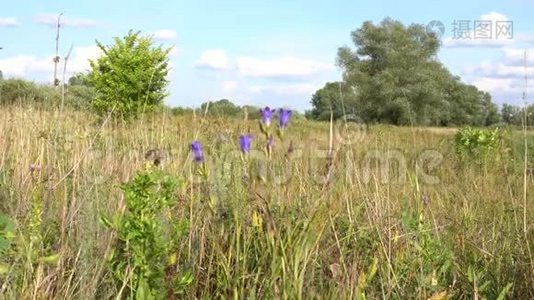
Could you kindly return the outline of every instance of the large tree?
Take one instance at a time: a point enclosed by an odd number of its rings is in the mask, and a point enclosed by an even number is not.
[[[345,110],[356,111],[360,118],[369,122],[381,122],[401,125],[412,124],[435,125],[448,125],[469,123],[483,125],[494,118],[485,116],[496,110],[486,104],[489,95],[480,92],[473,86],[466,85],[448,71],[437,59],[437,54],[440,44],[438,38],[432,33],[426,31],[424,25],[414,24],[405,27],[401,22],[386,18],[378,26],[368,21],[351,34],[356,48],[343,47],[338,50],[338,64],[343,70],[343,86],[348,90],[358,91],[355,100],[345,104]],[[321,101],[317,101],[317,97],[330,93],[331,87],[327,86],[315,94],[312,103],[314,109],[310,115],[320,118],[325,108]]]
[[[171,49],[160,46],[155,47],[150,36],[141,36],[140,32],[129,31],[125,37],[114,39],[115,44],[106,46],[97,41],[97,45],[103,53],[96,61],[90,61],[91,70],[88,76],[88,83],[94,87],[98,94],[93,104],[98,113],[105,114],[111,110],[117,115],[126,118],[134,117],[141,112],[148,111],[161,104],[166,95],[166,87],[168,83],[166,77],[169,71],[168,62],[168,54]]]

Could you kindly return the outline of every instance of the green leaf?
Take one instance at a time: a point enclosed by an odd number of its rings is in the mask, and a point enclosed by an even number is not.
[[[497,298],[497,300],[504,300],[512,287],[513,287],[513,283],[510,283],[504,287]]]

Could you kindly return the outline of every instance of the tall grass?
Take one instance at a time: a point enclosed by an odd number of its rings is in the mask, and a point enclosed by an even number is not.
[[[254,148],[260,152],[263,145],[255,122],[193,116],[176,117],[165,114],[146,116],[132,124],[100,123],[89,114],[65,111],[61,122],[55,124],[54,112],[17,107],[0,109],[0,213],[14,222],[14,233],[8,237],[10,245],[1,252],[0,296],[7,299],[103,299],[115,297],[121,291],[110,272],[108,261],[116,240],[115,234],[99,222],[100,217],[124,211],[125,205],[121,185],[129,180],[148,163],[144,154],[152,148],[167,153],[160,167],[164,173],[183,179],[184,184],[177,190],[173,217],[189,221],[188,233],[181,236],[170,276],[191,276],[192,281],[182,288],[182,294],[162,295],[171,298],[276,298],[294,299],[413,298],[496,298],[500,296],[521,299],[534,298],[534,266],[532,256],[534,240],[533,176],[529,174],[527,208],[523,204],[523,171],[521,154],[513,147],[505,147],[497,158],[481,166],[458,159],[452,146],[454,130],[373,126],[358,140],[342,144],[340,135],[334,134],[332,162],[328,162],[327,153],[330,147],[328,124],[297,120],[290,125],[284,143],[275,141],[273,157],[265,168],[249,161],[251,169],[267,168],[266,176],[241,177],[245,161],[237,160],[234,165],[228,163],[237,148],[237,136],[250,130],[255,137]],[[374,160],[366,160],[370,153],[384,155],[388,150],[407,159],[405,173],[392,166],[388,181]],[[206,178],[197,176],[196,167],[189,157],[190,141],[197,138],[204,144],[210,175]],[[416,163],[426,149],[443,155],[441,163],[433,168],[423,159],[419,167],[440,180],[430,184],[417,175]],[[527,210],[527,233],[523,234],[523,209]],[[283,183],[275,183],[277,178],[283,171],[287,172]],[[286,155],[291,140],[295,150]],[[8,231],[0,227],[0,237]],[[510,139],[518,142],[514,132]]]

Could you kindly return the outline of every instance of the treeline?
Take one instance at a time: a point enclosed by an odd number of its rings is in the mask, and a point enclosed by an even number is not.
[[[21,79],[4,79],[0,78],[0,105],[17,105],[47,108],[54,108],[61,104],[61,87],[55,87],[51,85],[37,83]],[[75,110],[88,110],[95,96],[95,92],[93,88],[89,86],[69,81],[69,84],[66,85],[64,103],[65,107]]]
[[[344,116],[356,115],[363,120],[368,121],[365,116],[361,117],[355,97],[346,88],[341,82],[332,82],[327,84],[313,95],[312,100],[314,108],[303,115],[295,111],[295,118],[303,118],[326,121],[330,120],[330,109],[332,109],[334,119],[338,119]],[[61,100],[61,88],[20,79],[0,79],[0,105],[30,105],[34,107],[53,108],[59,107]],[[200,116],[206,113],[210,116],[223,117],[247,118],[253,120],[260,118],[259,107],[248,105],[239,106],[226,98],[215,101],[204,102],[197,108],[185,107],[171,107],[161,104],[156,112],[166,111],[175,115],[186,115],[195,113]],[[88,84],[83,74],[79,74],[70,78],[65,87],[65,107],[74,110],[91,110],[96,93],[93,87]],[[508,104],[504,104],[499,110],[496,106],[491,111],[489,121],[482,123],[483,117],[480,117],[475,125],[503,124],[520,126],[524,124],[525,115],[523,107]],[[529,126],[534,126],[534,104],[527,107],[527,121]],[[463,111],[452,117],[459,124],[467,124],[458,120],[466,117],[467,112]]]
[[[386,108],[380,108],[364,99],[358,99],[357,94],[349,88],[342,82],[329,82],[312,96],[313,109],[305,112],[306,119],[328,121],[332,112],[334,120],[346,117],[349,120],[354,119],[370,123],[391,123],[400,125],[420,124],[438,126],[472,125],[477,126],[486,126],[503,124],[521,126],[525,123],[525,116],[528,126],[534,126],[534,104],[527,106],[525,115],[525,107],[507,104],[503,104],[500,108],[492,102],[488,93],[478,91],[475,87],[457,82],[459,88],[464,89],[464,93],[456,95],[457,99],[451,103],[447,103],[450,111],[441,111],[436,108],[428,107],[426,114],[416,115],[415,111],[393,111]],[[399,117],[404,118],[405,122],[397,122]],[[367,102],[365,107],[362,102]],[[382,113],[382,118],[377,117]],[[402,113],[407,114],[402,117]]]
[[[0,78],[0,106],[15,105],[30,106],[51,109],[59,107],[61,100],[61,86],[57,87],[46,84],[37,83],[21,79],[4,79]],[[164,104],[160,104],[157,108],[153,109],[156,113],[165,111],[177,115],[190,115],[194,113],[198,115],[206,114],[210,116],[223,117],[247,118],[253,120],[260,118],[259,107],[250,105],[246,105],[240,106],[227,99],[222,99],[215,101],[208,101],[195,108],[189,107],[170,107]],[[96,98],[96,93],[94,88],[87,80],[86,74],[77,74],[69,79],[65,86],[65,90],[64,107],[74,110],[82,110],[91,111],[93,108],[93,102]],[[302,114],[294,111],[294,118],[305,118]]]

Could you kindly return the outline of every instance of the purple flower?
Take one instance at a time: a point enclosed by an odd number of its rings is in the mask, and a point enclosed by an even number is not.
[[[279,124],[280,128],[285,128],[287,125],[292,115],[292,111],[288,109],[279,108]]]
[[[246,135],[241,135],[239,139],[241,151],[246,154],[247,153],[250,151],[251,147],[252,140],[252,136],[249,134],[244,134]]]
[[[195,140],[196,141],[193,141],[191,145],[191,149],[193,154],[193,158],[195,162],[200,163],[204,161],[203,150],[202,152],[202,147],[199,141]]]
[[[261,117],[262,123],[268,126],[272,123],[271,122],[273,114],[276,111],[273,109],[271,110],[267,105],[265,108],[261,109],[260,110]]]

